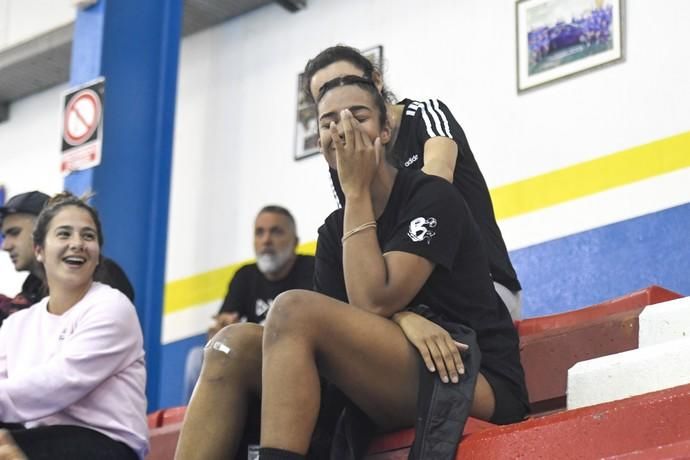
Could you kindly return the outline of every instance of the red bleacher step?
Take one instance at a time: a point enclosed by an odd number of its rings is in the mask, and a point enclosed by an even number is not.
[[[578,362],[638,348],[639,314],[646,306],[682,297],[676,293],[657,286],[651,287],[593,306],[561,314],[524,320],[519,323],[521,361],[524,369],[531,408],[533,414],[547,413],[564,409],[566,402],[567,370]]]
[[[690,459],[690,440],[684,440],[660,446],[651,447],[624,454],[611,456],[607,457],[601,460],[668,460],[672,459],[676,460],[685,459]]]
[[[664,302],[682,297],[683,296],[677,293],[656,285],[652,285],[646,288],[597,304],[583,308],[566,312],[522,320],[518,321],[518,330],[520,337],[565,327],[570,327],[613,314],[644,308],[646,306]]]
[[[146,457],[146,460],[173,460],[181,428],[182,423],[176,423],[150,430],[149,435],[150,449],[149,453]]]
[[[154,412],[148,414],[147,418],[148,428],[153,429],[159,427],[162,423],[162,419],[165,409],[161,409]]]
[[[632,459],[636,457],[614,457],[626,454],[633,455],[637,452],[652,452],[659,448],[667,448],[669,453],[688,445],[690,436],[690,384],[620,400],[533,419],[517,424],[482,431],[466,437],[460,444],[458,459],[468,460],[489,458],[498,460],[519,458],[540,459],[599,459],[607,457]],[[671,455],[651,458],[679,458]]]
[[[645,306],[680,298],[679,294],[657,286],[649,287],[597,305],[574,311],[520,321],[518,327],[521,343],[521,357],[525,372],[532,410],[539,415],[550,414],[515,425],[500,427],[470,417],[467,422],[461,447],[463,459],[470,458],[566,458],[572,454],[580,458],[578,447],[595,441],[607,444],[611,435],[615,446],[624,445],[622,439],[637,432],[631,424],[643,417],[648,433],[630,444],[631,448],[597,453],[596,459],[607,455],[617,459],[660,458],[685,458],[674,455],[690,445],[690,411],[685,410],[685,416],[671,413],[669,417],[686,426],[684,430],[667,430],[660,412],[674,408],[664,404],[667,399],[676,401],[679,407],[690,407],[690,385],[615,402],[561,413],[552,413],[564,409],[568,368],[577,362],[636,348],[638,343],[638,315]],[[172,459],[186,406],[161,410],[148,416],[151,430],[151,452],[146,460]],[[404,460],[414,439],[414,430],[409,429],[380,436],[372,442],[367,460]],[[666,436],[669,432],[678,433],[678,437]],[[590,451],[582,451],[587,459]]]
[[[161,426],[165,426],[182,422],[186,411],[187,406],[177,406],[179,407],[174,407],[163,410],[161,421]]]
[[[369,455],[398,450],[410,447],[414,441],[415,433],[414,429],[411,428],[381,435],[374,439],[370,445],[368,453]],[[463,435],[467,435],[498,426],[469,416],[464,428]]]

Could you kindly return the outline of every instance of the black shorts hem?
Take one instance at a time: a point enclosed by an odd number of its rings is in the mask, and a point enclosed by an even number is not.
[[[529,411],[528,405],[524,401],[521,390],[504,378],[482,368],[480,372],[486,379],[492,388],[495,400],[495,407],[494,412],[489,421],[494,424],[503,425],[523,421],[526,417]]]

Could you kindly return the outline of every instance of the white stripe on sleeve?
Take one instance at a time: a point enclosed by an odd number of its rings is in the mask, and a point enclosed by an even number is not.
[[[428,100],[430,101],[423,103],[431,116],[433,120],[434,125],[439,134],[436,135],[440,136],[449,137],[446,131],[445,133],[438,114],[433,105],[433,100]]]
[[[449,124],[446,116],[443,110],[440,108],[438,99],[434,99],[430,101],[433,105],[435,110],[439,115],[443,122],[443,126],[445,131],[450,139],[453,139],[453,137],[449,127]]]
[[[420,107],[421,108],[421,112],[426,126],[427,132],[430,138],[435,137],[439,135],[434,132],[433,126],[431,120],[424,104]]]

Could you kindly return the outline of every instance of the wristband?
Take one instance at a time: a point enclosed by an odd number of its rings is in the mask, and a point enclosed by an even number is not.
[[[341,240],[341,243],[343,243],[349,238],[357,233],[358,233],[369,228],[376,228],[377,225],[375,221],[371,221],[363,224],[349,231],[344,234]]]

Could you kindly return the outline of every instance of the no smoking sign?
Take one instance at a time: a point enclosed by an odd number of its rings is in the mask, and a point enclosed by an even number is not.
[[[104,79],[102,78],[67,92],[64,97],[64,104],[62,130],[62,140],[61,173],[66,174],[75,171],[91,168],[101,163],[103,112]]]

